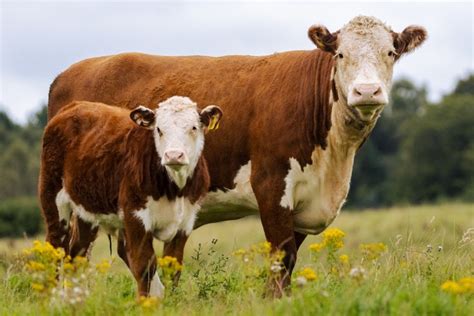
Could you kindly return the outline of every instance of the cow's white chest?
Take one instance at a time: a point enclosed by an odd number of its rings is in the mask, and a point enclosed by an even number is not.
[[[146,231],[152,231],[155,237],[163,241],[171,240],[176,234],[180,230],[184,231],[188,236],[191,233],[197,213],[200,207],[197,203],[193,204],[188,199],[183,197],[170,200],[166,197],[163,197],[157,200],[154,200],[149,196],[145,208],[140,210],[135,211],[135,216],[141,220],[144,226]]]
[[[280,202],[280,206],[287,207],[293,211],[294,225],[296,231],[306,234],[318,234],[331,224],[338,214],[345,201],[349,189],[350,177],[352,170],[352,164],[345,164],[339,165],[324,155],[322,155],[317,162],[306,166],[302,170],[300,165],[295,158],[290,158],[290,168],[285,179],[285,190]]]

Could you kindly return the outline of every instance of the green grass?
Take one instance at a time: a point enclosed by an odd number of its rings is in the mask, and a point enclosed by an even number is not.
[[[32,244],[32,240],[24,239],[0,241],[0,315],[76,314],[95,315],[138,315],[142,314],[175,315],[326,315],[471,315],[474,308],[474,293],[454,294],[443,292],[439,287],[447,280],[457,280],[463,277],[474,276],[474,231],[463,243],[459,243],[468,228],[474,228],[474,204],[442,204],[444,205],[409,207],[355,212],[343,212],[330,227],[339,227],[346,233],[344,246],[336,254],[349,254],[351,267],[363,267],[366,271],[366,278],[359,280],[349,277],[349,268],[342,268],[339,274],[330,273],[331,268],[325,254],[316,256],[307,249],[310,244],[321,241],[321,236],[310,236],[300,248],[296,271],[309,266],[318,273],[318,279],[299,288],[293,281],[292,295],[278,300],[264,298],[266,275],[248,272],[255,270],[266,272],[262,262],[243,263],[240,258],[231,254],[237,249],[249,247],[265,240],[259,219],[253,218],[204,226],[193,233],[186,247],[184,271],[179,286],[173,290],[169,289],[166,297],[157,309],[147,310],[136,304],[135,283],[122,261],[117,258],[107,274],[95,273],[86,286],[91,293],[84,303],[74,307],[59,303],[53,303],[31,290],[28,275],[21,269],[15,255]],[[383,242],[389,248],[376,262],[363,261],[359,247],[360,243],[370,243]],[[101,234],[95,245],[92,255],[92,264],[109,257],[107,237]],[[155,248],[160,255],[162,244],[157,242]],[[196,251],[200,250],[200,259],[196,261]],[[428,244],[432,246],[432,252],[427,252]]]

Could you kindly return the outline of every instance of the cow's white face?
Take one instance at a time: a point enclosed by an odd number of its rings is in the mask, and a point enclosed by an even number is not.
[[[334,54],[335,61],[334,78],[339,98],[355,111],[361,120],[369,122],[373,121],[388,102],[388,98],[391,86],[394,64],[401,55],[414,49],[424,41],[427,35],[423,27],[415,26],[408,27],[401,33],[396,33],[376,18],[361,16],[357,16],[336,33],[330,33],[324,26],[318,25],[312,26],[309,30],[309,37],[319,48]]]
[[[139,106],[131,112],[130,116],[138,125],[153,130],[155,145],[158,155],[161,159],[160,163],[165,167],[170,177],[177,185],[180,189],[184,187],[188,178],[192,176],[194,170],[202,153],[204,142],[204,134],[207,129],[213,129],[218,125],[219,121],[222,116],[222,112],[218,106],[211,105],[199,112],[196,103],[185,97],[174,96],[159,104],[158,108],[154,111],[143,106]]]

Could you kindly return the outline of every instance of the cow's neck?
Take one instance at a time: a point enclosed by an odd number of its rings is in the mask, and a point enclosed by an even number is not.
[[[357,118],[343,102],[339,101],[333,104],[331,116],[332,126],[327,137],[327,147],[323,150],[320,146],[316,146],[312,154],[312,163],[302,169],[296,161],[290,159],[291,168],[286,179],[286,185],[285,194],[282,199],[282,206],[286,206],[294,211],[294,218],[295,230],[305,234],[318,234],[334,220],[346,199],[349,189],[355,154],[362,143],[369,134],[374,124],[365,124]]]

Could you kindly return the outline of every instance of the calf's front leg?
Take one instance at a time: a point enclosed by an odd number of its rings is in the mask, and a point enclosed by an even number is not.
[[[139,296],[153,296],[162,298],[164,295],[164,287],[157,273],[157,265],[156,258],[153,247],[153,236],[151,232],[146,231],[141,220],[131,214],[126,214],[124,227],[125,231],[125,244],[126,252],[129,255],[128,260],[129,267],[137,282]]]
[[[184,248],[188,237],[184,231],[178,231],[174,238],[170,241],[164,243],[163,256],[170,256],[176,258],[180,264],[184,264],[183,263]],[[181,275],[181,271],[177,271],[173,278],[173,286],[177,286]]]

